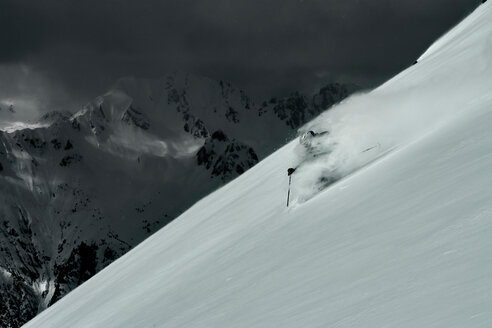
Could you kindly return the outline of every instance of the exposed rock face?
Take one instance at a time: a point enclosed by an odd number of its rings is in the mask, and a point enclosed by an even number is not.
[[[54,285],[54,292],[49,304],[53,304],[70,291],[87,280],[104,267],[116,259],[119,252],[106,245],[104,241],[100,241],[100,244],[93,243],[89,245],[83,242],[72,249],[68,259],[64,262],[59,264],[55,264],[54,269],[54,274],[57,279]]]
[[[290,128],[297,128],[324,110],[341,101],[347,97],[353,91],[354,87],[335,83],[326,86],[320,89],[318,93],[311,97],[295,92],[289,97],[278,100],[276,98],[272,98],[269,102],[269,104],[273,104],[273,110],[277,116],[287,124]]]
[[[150,126],[150,122],[149,122],[147,117],[140,111],[139,111],[131,106],[130,107],[130,108],[124,112],[122,119],[122,121],[126,122],[126,123],[131,125],[132,124],[144,130],[148,130]]]
[[[39,297],[33,290],[31,287],[26,285],[23,278],[20,278],[16,276],[4,277],[0,277],[2,300],[0,303],[0,322],[2,323],[2,327],[11,328],[21,327],[27,320],[35,316],[38,312],[38,307]]]
[[[243,143],[233,140],[230,141],[223,131],[219,130],[213,133],[212,135],[199,150],[196,155],[198,165],[202,166],[211,171],[211,177],[218,177],[225,182],[243,173],[248,169],[254,166],[259,161],[258,157],[253,148]]]
[[[0,327],[18,327],[48,306],[55,302],[174,218],[200,198],[254,166],[258,161],[294,135],[297,127],[349,94],[345,86],[332,84],[311,97],[296,93],[287,98],[273,99],[259,105],[244,92],[225,82],[178,73],[157,80],[122,79],[105,95],[97,98],[76,114],[51,112],[43,116],[37,126],[0,132],[0,294]]]

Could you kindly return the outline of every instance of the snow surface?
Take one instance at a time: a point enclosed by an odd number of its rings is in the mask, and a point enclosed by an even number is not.
[[[296,141],[290,143],[229,184],[200,201],[174,221],[28,323],[25,327],[397,327],[492,327],[492,131],[492,6],[489,2],[482,5],[458,26],[440,39],[422,56],[419,62],[372,92],[353,97],[302,128],[330,132],[322,141],[328,153],[308,160]],[[292,206],[286,209],[287,167],[297,165],[300,169],[293,174]],[[333,176],[340,180],[321,191],[312,187],[320,176]]]

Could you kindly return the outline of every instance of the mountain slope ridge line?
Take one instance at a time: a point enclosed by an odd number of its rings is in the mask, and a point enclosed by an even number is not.
[[[295,139],[230,183],[204,198],[175,220],[31,321],[26,327],[242,327],[366,327],[397,326],[402,328],[463,326],[484,327],[492,324],[492,295],[482,292],[492,287],[492,268],[490,264],[492,224],[487,216],[492,212],[492,131],[492,103],[488,86],[492,85],[492,65],[483,65],[492,59],[492,44],[486,43],[492,30],[492,8],[487,1],[460,24],[459,33],[475,31],[476,23],[484,27],[466,43],[452,43],[433,57],[425,58],[373,92],[352,97],[304,126],[299,130],[329,131],[319,142],[320,155],[313,158]],[[287,167],[297,166],[294,208],[285,209]],[[397,146],[397,150],[360,170],[378,154],[360,153],[374,142],[381,142],[380,153]],[[332,177],[340,183],[326,185],[319,179]]]

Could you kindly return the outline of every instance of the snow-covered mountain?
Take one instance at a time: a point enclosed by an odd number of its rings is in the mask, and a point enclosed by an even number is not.
[[[20,122],[8,124],[0,133],[0,288],[2,296],[0,307],[0,327],[17,327],[57,300],[176,217],[200,198],[247,170],[295,134],[297,127],[326,108],[346,97],[352,90],[344,85],[332,84],[310,97],[297,93],[285,98],[256,103],[245,92],[227,83],[177,72],[160,79],[150,80],[130,78],[121,79],[104,95],[97,98],[76,114],[56,112],[46,114],[37,123],[27,124]]]
[[[492,323],[492,153],[492,4],[487,2],[429,48],[415,64],[371,93],[353,97],[309,123],[304,129],[330,132],[318,138],[319,155],[313,158],[294,140],[233,181],[200,201],[171,223],[156,233],[27,324],[25,328],[88,327],[472,327],[490,327]],[[286,209],[287,179],[286,170],[290,165],[299,167],[292,177],[292,205]],[[323,184],[323,178],[338,181],[329,185]]]

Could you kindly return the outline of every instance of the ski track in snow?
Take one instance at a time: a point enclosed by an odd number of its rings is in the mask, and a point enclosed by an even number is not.
[[[331,131],[325,140],[335,147],[330,155],[313,161],[313,166],[344,164],[340,174],[345,178],[290,208],[284,207],[287,188],[286,168],[302,161],[296,151],[297,141],[293,141],[232,182],[200,201],[174,221],[31,321],[25,327],[398,327],[490,327],[492,323],[492,293],[492,174],[492,102],[490,87],[492,83],[492,5],[487,1],[458,26],[440,39],[411,67],[372,92],[355,96],[308,124],[303,130]],[[306,168],[297,172],[294,180],[313,179],[320,173]],[[369,156],[360,156],[362,151],[379,142],[381,148]]]

